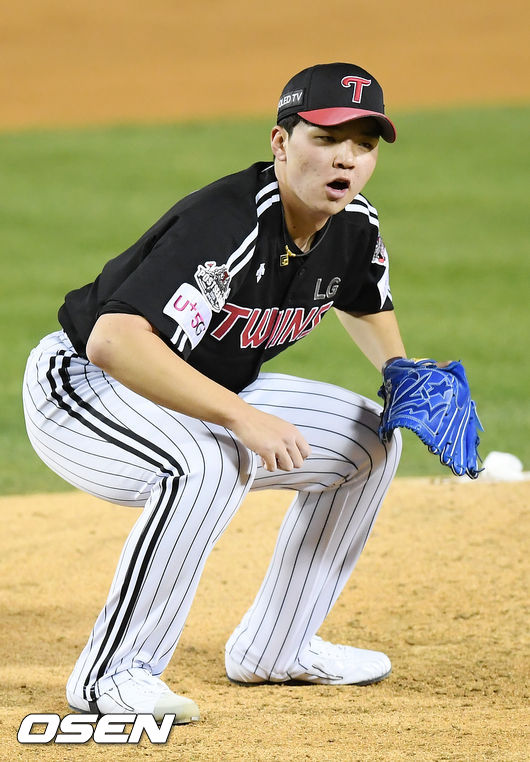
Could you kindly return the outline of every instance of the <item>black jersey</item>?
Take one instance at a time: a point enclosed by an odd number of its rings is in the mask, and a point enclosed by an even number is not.
[[[246,170],[218,180],[178,202],[130,248],[107,263],[94,282],[67,294],[58,318],[77,352],[84,356],[88,338],[98,316],[111,311],[144,315],[172,350],[205,375],[237,393],[256,378],[262,364],[311,332],[332,306],[346,311],[372,313],[393,309],[388,280],[388,257],[379,232],[377,210],[360,194],[344,210],[330,218],[305,255],[294,244],[286,230],[277,182],[272,164],[256,163]]]

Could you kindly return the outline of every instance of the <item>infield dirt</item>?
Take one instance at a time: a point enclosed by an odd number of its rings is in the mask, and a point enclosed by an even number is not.
[[[529,101],[530,88],[527,34],[530,12],[527,0],[484,0],[479,4],[470,0],[420,1],[327,0],[325,4],[303,0],[290,0],[277,7],[254,0],[203,0],[198,4],[175,0],[152,0],[148,3],[107,0],[27,0],[23,3],[2,3],[0,63],[5,76],[0,79],[0,129],[39,125],[82,125],[115,122],[146,122],[203,118],[226,115],[274,115],[279,95],[287,79],[297,71],[320,61],[358,61],[383,83],[388,111],[391,115],[396,109]]]
[[[269,559],[290,493],[252,493],[209,558],[184,634],[164,678],[173,689],[197,700],[203,715],[198,725],[174,728],[167,746],[157,747],[144,740],[139,747],[38,745],[22,747],[16,740],[17,727],[27,713],[69,713],[64,694],[65,681],[103,602],[124,540],[138,513],[77,493],[0,499],[0,564],[2,591],[3,702],[0,759],[40,759],[153,758],[235,762],[240,760],[340,762],[382,760],[527,760],[528,662],[528,533],[524,531],[530,483],[495,484],[398,478],[394,483],[356,570],[320,633],[327,639],[387,651],[393,662],[393,674],[382,683],[364,688],[321,686],[280,686],[240,687],[229,684],[224,673],[224,643],[255,595]]]
[[[328,639],[387,651],[394,664],[391,678],[373,687],[235,687],[225,680],[223,664],[223,643],[255,594],[273,548],[275,534],[290,496],[287,492],[251,495],[211,556],[182,639],[165,678],[174,689],[195,698],[203,711],[200,724],[174,729],[168,744],[159,748],[144,741],[137,747],[19,745],[15,731],[27,713],[68,713],[63,687],[108,589],[121,546],[137,512],[112,506],[77,493],[0,498],[2,697],[0,759],[159,758],[177,760],[350,761],[393,760],[528,760],[528,511],[530,483],[497,484],[397,479],[354,575],[321,632]],[[522,0],[442,3],[331,0],[324,6],[296,0],[278,7],[236,1],[189,3],[155,0],[148,4],[94,1],[32,0],[3,7],[1,63],[8,75],[0,81],[1,129],[168,120],[271,113],[287,76],[316,61],[354,59],[373,71],[385,85],[389,110],[475,103],[528,102],[527,54],[528,4]]]

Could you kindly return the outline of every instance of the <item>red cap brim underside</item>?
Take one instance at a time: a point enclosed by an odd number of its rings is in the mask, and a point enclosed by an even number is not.
[[[380,125],[381,129],[381,135],[385,141],[392,143],[396,140],[396,131],[394,126],[390,119],[381,113],[367,110],[349,108],[345,107],[343,108],[332,108],[298,112],[300,117],[313,124],[320,126],[333,126],[357,119],[367,117],[372,117],[376,119]]]

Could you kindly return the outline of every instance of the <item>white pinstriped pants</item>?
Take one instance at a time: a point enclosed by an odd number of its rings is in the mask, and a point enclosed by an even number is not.
[[[242,445],[228,429],[172,412],[130,391],[90,363],[76,356],[64,332],[57,332],[46,337],[30,354],[24,379],[23,400],[29,438],[38,455],[50,468],[76,487],[104,499],[124,505],[144,508],[125,543],[108,597],[69,681],[75,691],[91,701],[99,695],[98,680],[131,667],[145,667],[158,677],[167,666],[181,634],[206,559],[250,489],[290,488],[297,492],[283,522],[269,569],[254,602],[226,644],[233,658],[264,678],[286,679],[300,652],[319,628],[350,575],[369,534],[382,501],[397,467],[401,448],[399,434],[386,446],[378,440],[379,405],[336,386],[278,374],[263,374],[240,394],[249,404],[295,423],[313,450],[300,469],[270,473],[258,465],[258,457]]]

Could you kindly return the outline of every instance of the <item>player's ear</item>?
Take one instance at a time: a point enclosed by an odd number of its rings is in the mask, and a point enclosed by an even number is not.
[[[288,141],[288,134],[286,130],[278,125],[277,125],[272,129],[271,136],[271,148],[275,158],[279,161],[285,161],[286,157],[286,145]]]

